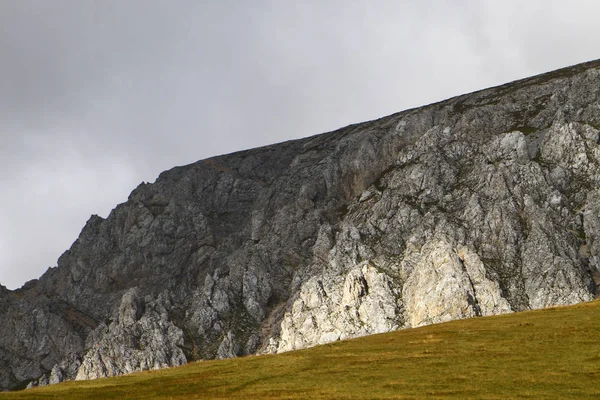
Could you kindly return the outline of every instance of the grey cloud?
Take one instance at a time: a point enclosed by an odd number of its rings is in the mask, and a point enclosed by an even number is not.
[[[214,155],[319,133],[551,69],[595,58],[600,29],[593,20],[598,7],[595,2],[513,1],[318,1],[74,0],[2,0],[0,6],[0,185],[3,195],[0,205],[0,282],[13,287],[39,275],[74,240],[90,213],[105,215],[141,181],[153,181],[160,171]]]

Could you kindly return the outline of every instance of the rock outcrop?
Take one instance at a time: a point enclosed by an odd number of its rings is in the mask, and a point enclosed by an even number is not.
[[[107,325],[103,322],[89,335],[83,359],[74,378],[78,380],[89,379],[124,374],[142,370],[157,369],[185,364],[187,360],[182,349],[184,342],[184,335],[182,330],[173,324],[168,315],[171,305],[168,292],[161,293],[156,300],[149,299],[145,301],[139,297],[139,291],[135,287],[123,295],[116,318]]]
[[[105,219],[92,216],[71,248],[40,278],[13,292],[0,287],[0,388],[13,389],[71,379],[87,379],[182,364],[192,360],[286,351],[346,338],[446,321],[586,301],[595,297],[600,270],[600,61],[594,61],[308,138],[209,159],[162,173],[154,184],[142,184]]]
[[[403,326],[402,302],[400,300],[400,289],[388,275],[379,272],[371,265],[364,263],[350,270],[346,275],[328,276],[314,276],[301,286],[299,296],[292,304],[291,308],[285,315],[281,324],[280,340],[276,348],[277,352],[298,349],[348,338],[395,330]]]

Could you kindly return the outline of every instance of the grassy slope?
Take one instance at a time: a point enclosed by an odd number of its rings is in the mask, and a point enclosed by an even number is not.
[[[413,399],[432,398],[455,399],[475,398],[488,399],[523,398],[538,399],[569,399],[600,398],[600,300],[575,306],[459,321],[361,338],[279,355],[241,358],[232,360],[199,362],[182,367],[99,380],[67,383],[15,393],[0,393],[0,400],[19,399],[205,399],[209,398],[238,399],[260,398],[275,399]]]

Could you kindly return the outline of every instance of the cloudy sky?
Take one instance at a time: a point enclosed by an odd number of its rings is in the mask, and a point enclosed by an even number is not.
[[[0,0],[0,283],[13,289],[40,275],[70,246],[91,214],[105,216],[142,181],[153,182],[161,171],[211,156],[315,134],[513,80],[600,57],[600,1],[505,0],[391,1],[359,0],[264,0],[164,0]]]

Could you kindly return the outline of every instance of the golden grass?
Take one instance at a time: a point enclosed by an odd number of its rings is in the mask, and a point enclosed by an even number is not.
[[[197,362],[183,367],[90,381],[73,382],[18,392],[0,394],[0,400],[25,399],[362,399],[573,399],[600,398],[600,301],[570,306],[514,314],[465,320],[371,336],[278,355],[239,358],[230,360]]]

